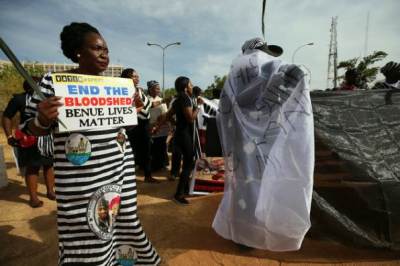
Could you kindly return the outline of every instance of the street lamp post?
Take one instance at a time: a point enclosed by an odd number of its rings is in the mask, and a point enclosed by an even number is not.
[[[164,98],[165,75],[165,51],[169,46],[176,45],[181,45],[181,42],[178,42],[170,43],[164,46],[159,45],[161,44],[147,42],[147,45],[150,46],[157,46],[161,48],[162,49],[163,63],[163,69],[162,91],[162,95]]]
[[[295,54],[302,48],[306,46],[311,46],[315,44],[312,42],[299,46],[293,53],[292,58],[292,65],[294,62]]]
[[[311,85],[311,73],[310,69],[303,64],[301,65],[300,66],[305,68],[309,74],[309,85]]]

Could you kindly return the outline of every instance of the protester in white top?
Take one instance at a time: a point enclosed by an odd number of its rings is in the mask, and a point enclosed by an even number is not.
[[[168,163],[167,145],[166,143],[170,128],[168,123],[166,123],[156,131],[152,132],[151,156],[151,167],[153,171],[155,171],[167,167]],[[163,103],[163,99],[159,96],[160,92],[160,86],[158,82],[153,80],[147,82],[148,92],[148,97],[151,103],[150,114],[150,128],[154,128],[153,127],[160,115],[167,113],[167,107],[165,103]]]

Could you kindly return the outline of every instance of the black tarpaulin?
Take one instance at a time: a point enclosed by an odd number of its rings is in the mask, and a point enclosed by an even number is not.
[[[314,222],[326,227],[337,236],[362,245],[395,249],[400,249],[400,90],[377,90],[372,91],[350,91],[317,92],[311,94],[313,107],[316,138],[316,155],[315,184],[312,215]]]

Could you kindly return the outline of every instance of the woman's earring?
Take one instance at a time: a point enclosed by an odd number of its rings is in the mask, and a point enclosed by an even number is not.
[[[81,55],[78,53],[77,56],[79,59]]]

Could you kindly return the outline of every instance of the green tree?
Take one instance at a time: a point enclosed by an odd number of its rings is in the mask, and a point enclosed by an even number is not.
[[[165,89],[164,92],[163,98],[173,98],[176,94],[176,90],[173,88],[167,88],[169,89]]]
[[[176,90],[173,88],[169,88],[164,90],[163,100],[167,105],[168,107],[171,101],[174,97],[176,94]]]
[[[380,51],[374,51],[373,53],[367,56],[361,58],[359,57],[353,58],[348,60],[342,61],[338,64],[338,69],[342,68],[346,70],[351,69],[355,69],[359,75],[358,84],[355,84],[360,88],[368,88],[368,84],[375,80],[377,75],[380,68],[372,66],[375,63],[384,59],[387,55],[387,53]],[[343,76],[338,77],[343,79]]]
[[[208,86],[206,90],[205,90],[203,95],[208,98],[212,98],[212,92],[215,88],[216,89],[222,90],[225,82],[227,78],[227,75],[220,77],[216,75],[214,76],[214,80],[212,84]]]
[[[13,65],[5,64],[0,67],[0,110],[3,111],[11,98],[13,94],[23,92],[23,88],[22,85],[24,80],[14,67]],[[36,67],[25,67],[28,73],[33,76],[39,76],[43,74],[43,72],[40,68]]]

